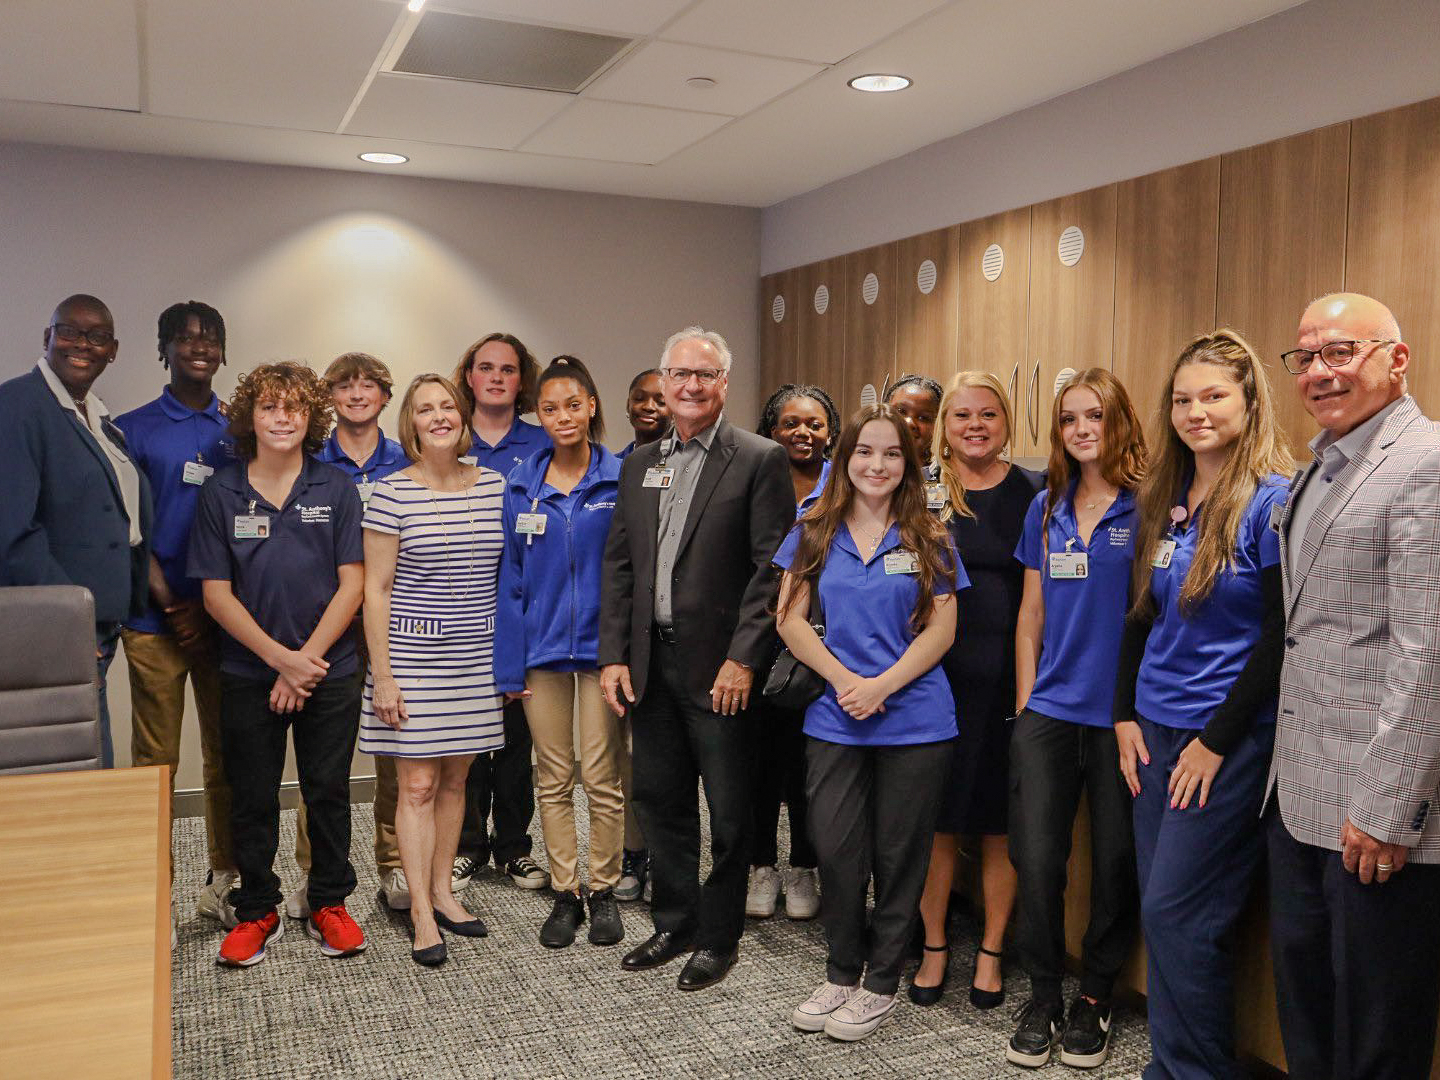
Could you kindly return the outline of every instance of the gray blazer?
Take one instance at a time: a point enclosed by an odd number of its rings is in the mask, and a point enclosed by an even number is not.
[[[1440,727],[1440,433],[1407,394],[1332,481],[1302,538],[1287,536],[1299,473],[1279,523],[1287,623],[1274,754],[1270,775],[1285,826],[1301,842],[1338,852],[1345,819],[1381,841],[1410,846],[1412,862],[1440,863]],[[1299,544],[1295,578],[1288,571],[1290,547]]]

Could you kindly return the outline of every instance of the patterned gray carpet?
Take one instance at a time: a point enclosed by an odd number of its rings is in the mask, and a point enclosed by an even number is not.
[[[952,989],[940,1006],[922,1010],[902,999],[892,1022],[858,1045],[794,1031],[788,1014],[824,977],[824,935],[819,922],[749,921],[737,966],[720,986],[690,995],[674,989],[680,961],[657,971],[632,974],[619,970],[620,955],[651,932],[645,904],[622,905],[628,938],[620,947],[601,949],[580,941],[567,951],[542,949],[535,935],[550,906],[549,893],[525,892],[490,868],[467,889],[464,901],[490,925],[491,936],[476,943],[449,936],[450,962],[434,971],[410,962],[407,925],[379,903],[371,848],[371,806],[354,806],[352,855],[360,882],[349,908],[369,938],[369,949],[358,957],[328,961],[294,920],[263,963],[244,971],[221,968],[213,962],[222,934],[218,924],[194,915],[194,896],[204,879],[204,833],[200,818],[175,822],[176,893],[179,941],[173,960],[174,1072],[179,1078],[401,1080],[498,1077],[655,1078],[686,1077],[1023,1077],[1029,1072],[1006,1064],[1003,1053],[1026,984],[1014,968],[1006,975],[1007,1003],[987,1014],[971,1009],[963,993],[977,938],[973,922],[956,917]],[[1149,1053],[1143,1017],[1119,1010],[1110,1061],[1092,1077],[1137,1077]],[[295,813],[283,813],[280,872],[287,888],[297,879],[292,857]],[[536,859],[544,863],[536,821]],[[1050,1075],[1073,1075],[1056,1062]]]

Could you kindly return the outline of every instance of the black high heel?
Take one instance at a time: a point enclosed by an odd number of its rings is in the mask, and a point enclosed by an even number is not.
[[[969,999],[972,1006],[980,1010],[994,1009],[1003,1003],[1005,996],[1003,985],[999,990],[984,990],[974,985],[974,975],[978,967],[979,954],[983,954],[999,960],[1003,959],[1003,953],[990,950],[982,946],[977,946],[977,953],[974,966],[972,970],[972,981],[969,993]]]
[[[947,955],[945,965],[940,983],[932,987],[926,987],[918,986],[912,981],[907,991],[909,999],[915,1004],[921,1006],[930,1006],[938,1003],[943,996],[948,982],[949,972],[949,956]],[[942,952],[949,953],[950,948],[948,942],[941,946],[932,946],[925,943],[922,947],[925,952]]]

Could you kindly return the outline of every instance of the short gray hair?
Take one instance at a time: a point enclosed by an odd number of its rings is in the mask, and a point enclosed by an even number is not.
[[[732,364],[732,355],[726,341],[719,333],[705,330],[698,326],[689,326],[671,335],[666,341],[663,347],[659,367],[664,370],[670,353],[679,343],[689,340],[698,340],[709,344],[716,352],[720,360],[722,373],[728,373]]]

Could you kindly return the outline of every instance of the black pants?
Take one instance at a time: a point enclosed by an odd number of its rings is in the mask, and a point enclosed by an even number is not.
[[[949,771],[954,741],[901,746],[850,746],[807,737],[807,783],[823,899],[821,914],[828,942],[827,980],[838,985],[855,986],[864,972],[863,988],[882,995],[895,994],[927,872],[942,788]],[[875,899],[867,936],[866,898],[873,876]]]
[[[1083,942],[1081,993],[1108,1002],[1119,973],[1133,945],[1138,905],[1137,879],[1130,796],[1119,771],[1117,741],[1113,730],[1060,721],[1025,709],[1014,721],[1010,747],[1009,853],[1018,875],[1018,944],[1023,964],[1030,978],[1033,998],[1052,1004],[1061,1004],[1065,957],[1064,899],[1073,828],[1082,792],[1087,796],[1090,820],[1091,856],[1090,916]]]
[[[1342,854],[1297,841],[1287,830],[1273,805],[1266,816],[1271,892],[1271,935],[1280,1024],[1291,1077],[1303,1080],[1422,1080],[1430,1075],[1440,994],[1440,866],[1409,863],[1384,883],[1363,884],[1343,867]]]
[[[645,694],[633,713],[633,802],[650,851],[653,894],[651,913],[656,929],[694,937],[697,947],[727,950],[738,944],[743,928],[751,828],[750,719],[745,713],[723,717],[693,703],[685,694],[685,657],[674,647],[656,640]],[[699,817],[697,782],[702,783],[709,812],[712,870],[702,884],[699,880]]]
[[[752,701],[754,770],[752,866],[775,867],[778,862],[777,833],[781,802],[787,806],[790,829],[790,866],[800,868],[815,868],[817,860],[808,825],[808,797],[805,790],[805,742],[802,730],[804,711],[778,708],[763,700],[757,704]]]
[[[287,731],[292,732],[301,793],[307,806],[312,863],[308,879],[308,902],[311,910],[342,903],[355,887],[356,877],[349,856],[351,832],[349,770],[358,729],[362,685],[356,674],[322,681],[299,711],[286,715],[273,712],[267,703],[274,679],[263,681],[222,673],[220,719],[224,766],[231,793],[231,824],[234,859],[242,881],[232,897],[240,921],[255,920],[278,906],[283,899],[280,880],[272,869],[278,845],[279,792],[285,760]]]
[[[531,758],[532,740],[522,703],[507,702],[503,710],[505,744],[502,749],[476,756],[467,775],[466,803],[458,852],[484,862],[493,854],[496,866],[502,868],[510,860],[532,853],[532,840],[528,832],[534,815],[535,803]],[[487,831],[493,813],[494,833]]]

